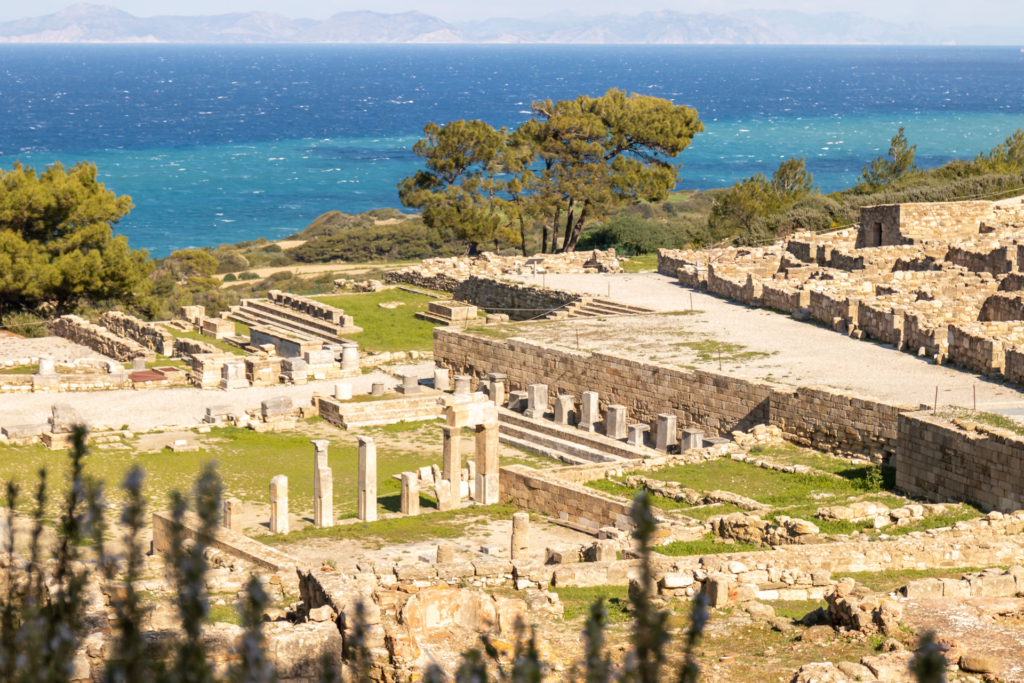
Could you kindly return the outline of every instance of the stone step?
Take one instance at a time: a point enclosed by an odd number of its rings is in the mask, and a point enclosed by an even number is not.
[[[539,445],[531,441],[511,436],[507,434],[503,431],[499,431],[499,439],[500,443],[517,448],[532,453],[571,465],[588,465],[593,464],[593,461],[587,460],[569,455],[556,450]]]
[[[571,425],[560,425],[548,419],[531,419],[520,413],[499,407],[499,418],[502,423],[517,427],[572,443],[585,446],[591,449],[620,459],[633,460],[659,455],[656,450],[631,446],[624,441],[620,441],[595,432],[585,432]]]
[[[657,312],[650,309],[624,304],[605,299],[584,298],[549,314],[546,318],[551,319],[573,319],[653,314]]]
[[[257,326],[263,326],[281,329],[283,331],[323,340],[329,343],[339,344],[348,342],[349,340],[336,334],[332,334],[313,327],[308,327],[251,307],[244,306],[234,309],[224,317],[230,320],[243,323],[250,327]]]
[[[342,335],[360,332],[362,328],[354,327],[343,327],[267,301],[252,299],[244,299],[239,309],[235,309],[234,313],[240,310],[245,311],[258,319],[285,329],[289,329],[308,334],[337,343],[345,341]]]
[[[511,424],[503,422],[499,425],[499,434],[514,438],[541,448],[556,452],[587,463],[619,462],[625,459],[585,445],[580,444]]]

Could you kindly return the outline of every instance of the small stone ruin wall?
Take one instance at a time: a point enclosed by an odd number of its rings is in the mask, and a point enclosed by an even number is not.
[[[658,273],[674,278],[677,277],[677,271],[690,263],[689,258],[680,258],[675,255],[679,253],[677,250],[663,249],[658,249]]]
[[[100,324],[114,334],[131,340],[161,355],[170,356],[174,342],[173,336],[155,325],[120,312],[108,311],[103,314],[100,319]]]
[[[629,504],[604,497],[581,485],[545,478],[541,471],[520,465],[515,465],[500,468],[500,500],[512,500],[518,507],[547,514],[554,518],[579,524],[596,530],[606,527],[613,527],[624,531],[633,529]]]
[[[913,203],[867,207],[861,208],[861,226],[856,243],[856,247],[886,246],[906,244],[918,244],[925,241],[946,240],[979,234],[981,223],[993,217],[993,203],[988,201]],[[870,234],[876,224],[881,224],[881,245],[872,244]]]
[[[1007,431],[963,422],[956,424],[924,412],[900,414],[899,419],[899,434],[896,464],[896,486],[904,491],[934,502],[969,501],[986,509],[1009,511],[1024,508],[1024,438]]]
[[[712,434],[729,435],[734,430],[747,431],[759,424],[772,424],[781,428],[788,438],[839,454],[885,459],[894,454],[898,412],[908,408],[833,390],[806,388],[798,390],[699,370],[691,371],[609,354],[568,351],[517,338],[497,340],[444,328],[434,328],[434,360],[454,373],[482,376],[494,371],[508,374],[508,389],[524,389],[532,383],[548,384],[551,403],[558,394],[572,394],[579,403],[583,391],[598,391],[602,411],[610,404],[627,405],[631,420],[656,425],[658,413],[675,413],[681,428],[696,427]]]
[[[154,351],[144,347],[136,342],[117,335],[105,328],[91,323],[75,315],[66,315],[57,319],[50,324],[50,331],[53,335],[61,337],[78,344],[84,345],[101,354],[122,362],[127,362],[137,357],[144,357],[148,363],[155,361],[156,355]]]
[[[511,320],[528,320],[542,317],[551,311],[562,307],[580,299],[579,295],[574,293],[507,282],[482,277],[472,276],[459,284],[454,293],[455,300],[472,304],[491,313],[507,314]]]

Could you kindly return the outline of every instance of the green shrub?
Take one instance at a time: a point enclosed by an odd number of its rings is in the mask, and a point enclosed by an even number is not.
[[[238,280],[238,277],[232,273],[228,273],[223,279],[224,282],[234,282]]]
[[[648,219],[657,216],[657,210],[650,205],[640,205],[637,212],[641,215],[620,214],[582,236],[577,248],[581,250],[614,248],[626,254],[645,254],[654,252],[660,247],[672,247],[671,238],[662,226]]]
[[[246,271],[238,275],[236,279],[244,281],[257,280],[261,278],[255,273],[250,271]]]
[[[29,312],[13,312],[2,317],[2,327],[8,331],[21,336],[29,338],[38,338],[47,336],[49,334],[46,323],[43,319]]]
[[[283,249],[277,244],[272,243],[262,248],[262,251],[268,253],[282,253]]]

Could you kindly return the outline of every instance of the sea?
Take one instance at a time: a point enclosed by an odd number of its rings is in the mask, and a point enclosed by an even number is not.
[[[291,235],[328,210],[350,213],[400,205],[395,185],[422,166],[412,149],[426,123],[475,118],[511,128],[530,118],[531,101],[602,94],[612,87],[660,97],[696,108],[706,128],[683,154],[679,190],[723,187],[759,172],[770,174],[784,158],[804,157],[823,193],[851,186],[867,162],[888,150],[888,141],[900,126],[917,148],[918,165],[930,167],[988,150],[1024,124],[1024,55],[1019,48],[907,47],[417,45],[267,46],[127,45],[0,45],[0,168],[9,169],[16,159],[40,169],[55,162],[94,161],[107,188],[132,197],[135,209],[115,227],[135,247],[162,257],[177,249]]]

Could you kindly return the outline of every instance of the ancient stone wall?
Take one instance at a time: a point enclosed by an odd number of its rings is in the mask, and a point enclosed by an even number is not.
[[[689,259],[682,255],[683,253],[678,250],[664,249],[658,249],[658,264],[657,271],[661,274],[675,278],[679,269],[691,263]]]
[[[956,202],[914,203],[865,207],[861,209],[861,223],[857,243],[857,248],[909,244],[918,244],[928,241],[966,237],[979,234],[981,223],[993,217],[993,203],[988,201]],[[880,243],[877,238],[879,231],[881,238]]]
[[[271,547],[221,526],[217,529],[210,547],[269,570],[282,573],[282,579],[298,585],[298,576],[295,571],[306,567],[304,562]],[[170,541],[173,535],[174,521],[170,512],[153,513],[153,552],[166,556],[171,550]],[[186,513],[182,523],[182,531],[184,538],[194,540],[201,531],[202,521],[193,513]]]
[[[999,292],[988,297],[982,307],[978,320],[984,322],[997,321],[1024,321],[1024,292]]]
[[[629,504],[603,497],[599,493],[581,485],[547,478],[538,470],[519,465],[500,468],[500,500],[512,500],[518,507],[539,512],[597,530],[603,527],[614,527],[624,531],[633,528]]]
[[[797,390],[704,371],[691,371],[614,355],[564,350],[517,338],[499,340],[443,328],[434,328],[435,361],[455,374],[468,374],[482,377],[491,372],[507,373],[509,389],[524,389],[531,384],[548,384],[550,399],[560,394],[572,394],[579,403],[583,391],[598,391],[602,410],[609,404],[626,404],[632,420],[656,426],[659,413],[674,413],[678,418],[679,428],[698,427],[710,434],[730,435],[733,430],[747,431],[757,424],[776,424],[791,438],[823,446],[830,443],[832,451],[886,458],[892,453],[898,406],[825,389]]]
[[[1024,322],[979,322],[977,323],[959,323],[948,326],[948,357],[954,363],[987,375],[1003,373],[1005,361],[1005,350],[1024,343]]]
[[[967,501],[991,510],[1010,511],[1024,508],[1024,438],[1007,431],[963,422],[961,426],[925,412],[900,414],[899,419],[899,434],[896,463],[896,485],[900,489],[934,502]]]
[[[977,245],[968,243],[951,245],[946,256],[946,260],[953,264],[961,266],[972,272],[986,272],[996,275],[1006,274],[1016,270],[1017,265],[1018,249],[1016,245],[1008,246],[995,243],[988,245]]]
[[[471,276],[457,287],[454,294],[456,300],[470,303],[491,313],[501,313],[509,315],[511,320],[528,320],[542,317],[548,312],[562,307],[580,299],[580,295],[564,291],[518,284],[481,277]]]
[[[101,354],[122,362],[130,361],[135,357],[144,357],[148,363],[155,361],[156,355],[153,350],[146,348],[134,341],[117,335],[105,328],[94,324],[74,315],[65,315],[50,323],[50,330],[52,334],[65,338],[75,343],[82,344]]]
[[[134,317],[120,312],[109,311],[102,314],[99,323],[114,334],[131,340],[159,354],[167,356],[171,355],[171,351],[174,340],[173,336],[163,329],[152,323],[145,322]]]

